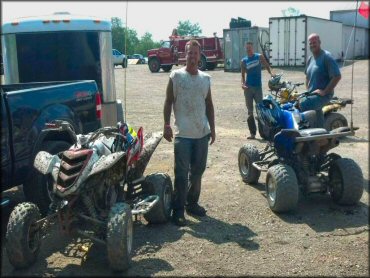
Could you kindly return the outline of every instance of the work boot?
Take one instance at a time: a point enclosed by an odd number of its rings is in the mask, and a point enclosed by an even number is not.
[[[206,209],[201,206],[198,204],[192,204],[194,205],[187,206],[186,209],[187,213],[190,214],[197,216],[199,216],[201,217],[206,215]]]
[[[255,139],[256,137],[256,136],[252,134],[253,135],[248,136],[247,139]]]
[[[187,224],[187,222],[185,218],[183,213],[174,212],[172,216],[172,221],[173,221],[175,225],[180,226],[186,226]]]

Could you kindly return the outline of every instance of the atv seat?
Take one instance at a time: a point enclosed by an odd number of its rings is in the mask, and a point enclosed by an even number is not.
[[[304,137],[308,136],[321,135],[330,133],[325,129],[323,128],[311,128],[307,129],[299,130],[299,132],[300,136]]]

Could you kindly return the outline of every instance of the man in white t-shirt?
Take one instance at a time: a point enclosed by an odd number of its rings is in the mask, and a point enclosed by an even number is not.
[[[213,144],[216,139],[214,117],[214,109],[211,95],[210,80],[210,76],[202,71],[198,70],[198,64],[200,60],[200,44],[195,40],[191,40],[185,45],[187,66],[171,72],[166,92],[166,98],[164,106],[164,138],[170,142],[175,134],[174,145],[175,172],[173,210],[173,220],[176,225],[182,226],[186,225],[186,220],[184,216],[185,208],[188,214],[199,216],[205,216],[206,210],[198,204],[201,188],[201,179],[206,166],[208,150],[208,143]],[[172,107],[174,112],[174,135],[170,122]]]

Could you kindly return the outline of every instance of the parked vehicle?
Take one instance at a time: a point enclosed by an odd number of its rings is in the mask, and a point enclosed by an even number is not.
[[[273,17],[269,18],[269,35],[270,45],[269,49],[270,59],[270,65],[274,67],[289,66],[305,66],[310,53],[309,41],[306,38],[312,33],[317,33],[319,29],[320,37],[322,38],[321,47],[326,50],[329,51],[336,60],[341,60],[344,49],[342,43],[342,23],[337,21],[333,21],[325,19],[303,15],[298,16],[278,17]]]
[[[11,213],[7,229],[5,245],[10,263],[16,268],[22,268],[30,266],[36,259],[40,250],[41,240],[53,223],[58,223],[63,233],[70,234],[74,233],[106,246],[108,259],[111,268],[115,271],[124,271],[130,266],[133,240],[133,215],[142,215],[150,223],[163,223],[169,220],[171,210],[172,184],[170,177],[162,173],[156,173],[144,177],[143,173],[150,158],[162,137],[162,133],[154,133],[143,138],[142,127],[138,130],[137,135],[130,133],[127,125],[119,122],[116,127],[105,127],[86,135],[81,134],[76,135],[69,123],[62,121],[47,125],[50,131],[58,133],[68,132],[74,135],[74,142],[70,149],[59,153],[55,155],[42,151],[37,154],[34,163],[35,168],[53,183],[51,195],[52,201],[48,215],[41,219],[38,207],[32,203],[28,202],[17,205]]]
[[[139,54],[132,54],[134,55],[130,55],[129,54],[128,59],[135,59],[139,60],[138,63],[141,64],[145,64],[146,62],[146,61],[143,55]]]
[[[112,49],[113,61],[114,66],[119,65],[120,65],[124,68],[128,67],[127,66],[127,59],[126,55],[123,54],[119,51],[115,49]]]
[[[334,202],[343,205],[353,205],[359,201],[363,193],[363,175],[360,167],[352,159],[344,158],[334,153],[328,153],[329,150],[338,146],[339,142],[338,138],[355,134],[347,127],[340,127],[331,131],[321,128],[310,128],[316,116],[316,111],[308,111],[301,113],[291,105],[282,107],[269,94],[256,107],[258,116],[263,126],[269,130],[268,142],[264,149],[257,149],[253,144],[245,144],[239,151],[238,158],[239,170],[244,182],[252,184],[258,181],[261,171],[267,172],[266,181],[266,190],[269,207],[275,212],[284,212],[296,209],[300,194],[304,195],[314,193],[329,193]]]
[[[123,111],[122,102],[116,96],[113,61],[112,60],[112,44],[111,21],[94,17],[73,15],[63,12],[44,16],[20,18],[2,24],[1,35],[4,64],[4,84],[35,82],[88,80],[95,80],[102,97],[102,126],[108,126],[114,125],[119,121],[123,121]]]
[[[46,213],[50,200],[47,190],[49,182],[33,168],[33,159],[41,149],[53,154],[69,148],[73,141],[73,136],[66,132],[57,134],[50,132],[46,133],[42,131],[46,122],[52,122],[56,120],[63,120],[69,122],[75,131],[87,133],[95,130],[101,127],[101,98],[95,81],[80,81],[76,82],[56,82],[24,83],[0,86],[1,94],[1,190],[3,191],[15,186],[23,184],[23,189],[26,199],[37,204],[42,213]]]
[[[293,83],[289,81],[284,81],[282,78],[282,74],[278,74],[269,80],[268,85],[270,90],[270,94],[274,96],[275,100],[281,105],[288,103],[294,103],[299,98],[308,93],[306,92],[302,94],[297,91],[298,87],[305,83]],[[322,108],[324,116],[324,128],[329,131],[340,127],[344,127],[348,126],[348,120],[341,114],[337,112],[349,104],[353,104],[353,100],[348,98],[343,98],[333,97],[329,103]],[[266,139],[268,136],[264,130],[257,116],[257,120],[259,129],[259,133],[262,138]]]
[[[162,68],[165,72],[169,72],[172,68],[173,65],[185,65],[186,61],[185,44],[191,39],[195,39],[201,44],[201,57],[199,65],[199,70],[205,71],[206,69],[211,70],[215,69],[218,63],[223,63],[224,59],[223,50],[220,41],[221,39],[217,37],[181,37],[177,36],[175,37],[171,36],[169,41],[163,41],[160,48],[148,50],[148,66],[151,72],[158,72]]]

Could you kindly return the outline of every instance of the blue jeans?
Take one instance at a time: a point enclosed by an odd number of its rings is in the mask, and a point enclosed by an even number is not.
[[[254,100],[256,104],[262,101],[263,97],[262,87],[248,87],[248,88],[244,90],[245,102],[246,102],[247,110],[247,122],[249,130],[251,135],[256,135],[257,128],[255,122],[253,113],[254,107],[253,102]]]
[[[310,110],[315,110],[316,112],[316,127],[319,128],[323,128],[324,126],[324,115],[322,111],[322,107],[329,103],[331,99],[333,96],[333,94],[328,94],[324,96],[314,95],[312,95],[305,97],[302,98],[299,103],[300,103],[300,109],[302,112]]]
[[[174,153],[175,165],[174,170],[175,174],[173,207],[174,213],[180,215],[184,213],[185,205],[190,206],[198,203],[201,189],[201,181],[202,175],[205,171],[208,152],[208,143],[211,135],[207,135],[204,137],[199,139],[195,139],[176,137],[174,141]]]

